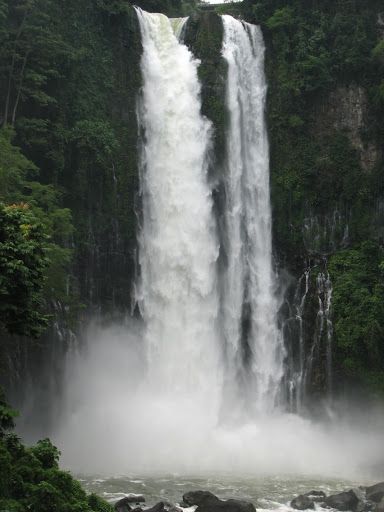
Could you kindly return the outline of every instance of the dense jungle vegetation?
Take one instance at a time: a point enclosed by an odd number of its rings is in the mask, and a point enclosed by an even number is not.
[[[6,361],[17,339],[31,344],[53,320],[60,307],[61,322],[73,328],[86,310],[116,315],[131,309],[129,288],[134,274],[136,225],[137,155],[136,95],[141,83],[139,68],[141,45],[131,1],[117,0],[0,0],[0,337],[0,372],[6,372]],[[381,0],[245,0],[239,4],[220,6],[218,12],[230,12],[262,26],[267,46],[268,110],[271,150],[271,174],[275,253],[280,266],[296,277],[308,266],[329,271],[333,284],[333,308],[335,363],[340,382],[352,383],[384,394],[384,161],[384,9]],[[9,510],[106,511],[110,508],[95,497],[86,497],[76,482],[57,468],[58,452],[47,440],[27,449],[11,432],[13,413],[2,399],[0,403],[0,494],[5,500],[0,506]],[[210,48],[219,49],[220,38],[212,31],[208,40],[200,39],[201,74],[206,113],[213,119],[217,130],[216,153],[222,151],[226,118],[214,87],[208,85],[215,78],[208,65]],[[303,226],[312,218],[321,226],[336,213],[348,227],[348,237],[336,231],[332,240],[303,235]],[[160,11],[176,16],[189,14],[197,6],[193,0],[142,0],[134,3],[149,11]],[[355,126],[333,121],[334,111],[345,100],[349,106],[363,111],[363,121]],[[49,350],[40,343],[35,350]]]

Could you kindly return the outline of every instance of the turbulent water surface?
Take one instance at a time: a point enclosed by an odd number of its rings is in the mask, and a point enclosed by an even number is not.
[[[181,501],[184,492],[201,489],[209,490],[222,499],[236,498],[251,501],[257,509],[271,510],[284,512],[293,510],[289,505],[292,498],[299,494],[315,490],[321,490],[328,494],[344,490],[362,483],[358,482],[327,479],[305,479],[297,477],[285,478],[274,477],[258,478],[247,476],[238,477],[222,476],[182,477],[175,475],[165,475],[155,478],[132,476],[105,479],[98,477],[80,477],[86,489],[97,493],[112,502],[125,496],[130,493],[145,495],[147,504],[151,505],[160,501],[165,501],[176,504]]]

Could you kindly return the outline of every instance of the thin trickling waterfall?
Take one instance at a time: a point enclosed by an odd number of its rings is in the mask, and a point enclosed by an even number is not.
[[[323,316],[323,324],[322,328],[325,332],[326,360],[326,381],[329,398],[331,398],[333,385],[332,380],[332,353],[333,349],[332,345],[333,335],[333,326],[331,314],[331,308],[333,288],[329,273],[327,271],[318,274],[317,283],[319,295],[319,301],[323,302],[321,308]]]
[[[333,326],[331,314],[332,289],[332,283],[328,272],[325,269],[325,272],[319,272],[316,278],[316,296],[318,304],[318,308],[316,316],[312,345],[309,354],[307,363],[303,373],[303,385],[308,387],[313,377],[314,365],[315,361],[324,360],[322,364],[324,368],[325,380],[325,384],[328,394],[328,398],[331,399],[332,389],[332,354]]]
[[[265,412],[274,408],[277,402],[283,371],[283,343],[277,324],[278,305],[275,294],[275,282],[272,264],[271,221],[269,179],[269,150],[264,111],[265,107],[266,87],[264,72],[264,43],[260,28],[237,20],[229,16],[223,16],[224,28],[223,55],[228,64],[227,103],[230,118],[227,145],[226,192],[227,209],[226,214],[227,236],[225,246],[227,265],[224,287],[223,310],[224,331],[229,354],[236,376],[243,374],[242,367],[246,367],[244,380],[247,391],[247,408]]]
[[[298,281],[293,301],[293,314],[292,319],[297,325],[294,336],[298,338],[298,346],[296,351],[295,358],[291,356],[288,387],[289,397],[289,410],[292,412],[301,412],[305,398],[305,383],[304,374],[306,366],[306,358],[304,320],[304,316],[307,298],[309,293],[310,283],[310,269],[306,269]]]
[[[148,375],[157,392],[174,397],[180,394],[203,414],[214,414],[220,388],[220,352],[217,333],[218,299],[216,272],[218,245],[212,207],[211,191],[207,183],[207,153],[210,143],[211,124],[200,114],[200,86],[197,75],[198,63],[186,47],[179,42],[173,31],[171,21],[162,14],[150,14],[137,9],[142,34],[143,52],[141,65],[144,83],[138,111],[143,137],[141,163],[141,177],[143,212],[140,239],[140,263],[141,275],[138,290],[138,299],[145,325],[145,338],[148,354]],[[183,21],[174,24],[180,31]]]

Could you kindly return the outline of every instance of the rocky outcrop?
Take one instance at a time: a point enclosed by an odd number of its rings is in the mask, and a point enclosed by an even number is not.
[[[190,506],[194,506],[194,505],[198,506],[205,505],[213,501],[219,501],[219,498],[212,493],[208,491],[197,490],[199,491],[192,491],[188,492],[183,495],[183,501],[186,505]]]
[[[291,501],[290,506],[297,510],[306,510],[315,508],[315,502],[323,502],[326,498],[326,494],[322,491],[313,490],[306,493],[298,496]]]
[[[336,509],[340,511],[356,511],[359,501],[359,500],[356,494],[353,490],[348,490],[350,491],[343,492],[327,497],[324,501],[325,506],[327,507]]]
[[[249,502],[235,499],[221,500],[210,492],[206,491],[192,491],[184,495],[183,498],[184,503],[190,506],[197,505],[196,512],[257,512],[253,504]]]
[[[130,502],[129,498],[125,497],[115,503],[114,507],[116,512],[130,512],[131,510]]]
[[[303,495],[299,495],[291,501],[290,506],[295,509],[297,510],[301,510],[314,509],[315,507],[313,500],[312,500],[307,496]]]
[[[367,499],[376,503],[379,503],[384,497],[384,482],[380,482],[372,486],[367,487],[366,490],[366,495]]]
[[[322,491],[313,490],[309,492],[304,494],[304,496],[310,499],[314,502],[323,502],[326,497],[326,494]]]
[[[298,496],[291,501],[290,506],[297,510],[306,510],[315,508],[315,502],[317,502],[323,507],[335,509],[344,512],[384,512],[384,482],[381,482],[368,487],[360,487],[329,496],[327,497],[323,491],[319,491],[313,490]]]
[[[165,506],[164,502],[160,502],[158,503],[152,507],[146,510],[145,512],[164,512],[165,510]]]
[[[372,141],[365,143],[362,138],[362,133],[368,124],[368,98],[366,90],[363,87],[353,84],[346,87],[341,86],[329,93],[329,95],[320,99],[315,107],[315,115],[316,121],[314,127],[314,134],[324,136],[331,134],[329,133],[340,131],[344,132],[348,137],[353,147],[359,151],[362,168],[367,171],[371,170],[380,159],[381,154],[379,149]]]

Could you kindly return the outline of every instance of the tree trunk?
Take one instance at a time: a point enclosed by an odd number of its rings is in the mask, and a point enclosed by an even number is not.
[[[14,45],[14,49],[12,57],[11,67],[9,72],[7,93],[4,112],[3,127],[7,126],[9,113],[11,95],[12,81],[14,77],[14,72],[16,60],[17,50],[17,44],[21,36],[24,27],[28,12],[28,9],[26,9],[18,31],[15,40]]]
[[[28,50],[23,60],[23,62],[20,77],[18,92],[13,110],[12,117],[12,126],[14,126],[16,117],[17,110],[19,103],[21,95],[24,78],[25,69],[28,58],[29,52]]]

